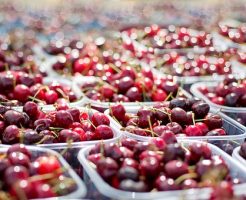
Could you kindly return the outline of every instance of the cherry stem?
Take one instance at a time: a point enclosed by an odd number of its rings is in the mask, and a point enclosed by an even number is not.
[[[165,98],[164,102],[168,101],[169,98],[173,96],[171,95],[174,93],[170,92],[168,96]]]
[[[73,140],[69,139],[71,140],[67,140],[67,144],[66,148],[61,151],[60,154],[63,156],[72,146],[72,144]]]
[[[196,178],[199,176],[195,173],[186,173],[188,174],[184,174],[176,179],[175,182],[175,184],[179,185],[181,183],[185,180],[189,178]]]
[[[154,137],[152,125],[151,121],[149,116],[147,117],[149,125],[149,126],[152,136],[153,137]]]
[[[57,88],[56,91],[61,94],[63,98],[67,100],[69,103],[69,98],[64,92],[64,91],[59,88]]]
[[[195,124],[195,116],[193,112],[192,113],[192,120],[194,126]]]
[[[109,63],[109,65],[112,69],[118,73],[122,72],[121,71],[121,69],[117,67],[112,63]]]
[[[27,97],[33,101],[35,101],[40,103],[45,104],[45,101],[43,101],[34,97],[30,96]]]

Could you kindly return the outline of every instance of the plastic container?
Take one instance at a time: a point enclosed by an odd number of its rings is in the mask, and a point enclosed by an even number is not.
[[[236,148],[235,148],[233,152],[232,157],[239,161],[245,168],[246,166],[246,160],[239,154],[240,146]]]
[[[109,108],[109,106],[114,104],[117,102],[103,102],[92,100],[85,96],[84,92],[83,94],[83,104],[90,104],[94,109],[102,111],[102,112]],[[73,80],[79,87],[86,83],[92,83],[96,81],[100,81],[100,79],[92,76],[75,76]],[[154,105],[152,104],[156,102],[122,102],[122,106],[123,105],[127,107],[134,107],[144,105],[144,106],[149,105]],[[181,90],[179,92],[183,94],[184,96],[188,98],[192,97],[192,95],[187,92],[183,89],[179,89]]]
[[[218,82],[198,82],[200,83],[196,83],[191,86],[191,91],[193,94],[195,96],[205,101],[206,102],[212,107],[217,110],[222,112],[226,114],[234,119],[236,119],[239,117],[241,117],[245,119],[246,122],[246,107],[233,107],[223,106],[216,104],[212,102],[203,94],[199,91],[199,88],[202,86],[207,86],[208,88],[215,87],[218,85]]]
[[[232,142],[234,147],[237,146],[243,142],[246,137],[246,127],[243,126],[234,120],[224,114],[220,112],[218,112],[214,109],[210,107],[210,112],[219,114],[222,117],[223,121],[223,126],[226,131],[229,135],[223,136],[204,136],[184,137],[176,137],[179,139],[186,139],[193,140],[206,141],[214,144],[220,146],[231,141]],[[152,137],[141,136],[125,131],[122,130],[122,134],[127,137],[128,137],[141,141],[147,141]],[[136,107],[134,108],[126,108],[126,112],[129,113],[137,113],[137,112],[140,107]],[[109,109],[105,111],[105,114],[109,116]],[[118,126],[120,130],[122,127],[121,125],[117,123],[117,127]]]
[[[112,187],[102,179],[95,169],[94,170],[86,158],[87,154],[88,156],[89,151],[92,147],[87,148],[83,149],[79,152],[78,158],[84,169],[84,180],[87,186],[89,197],[95,199],[137,199],[141,200],[158,199],[199,199],[209,199],[211,191],[211,188],[197,189],[182,190],[159,192],[142,192],[144,193],[129,192],[116,189]],[[213,155],[220,155],[224,159],[228,166],[230,170],[232,177],[240,177],[244,181],[246,181],[246,169],[231,157],[225,153],[217,147],[213,145],[208,143],[208,145],[211,149]],[[238,195],[245,194],[246,183],[234,186],[235,193]],[[199,143],[200,141],[183,140],[179,142],[186,146],[193,143]]]
[[[114,133],[114,137],[112,139],[102,140],[86,141],[78,142],[74,142],[70,144],[66,143],[62,143],[44,144],[39,144],[36,146],[42,147],[47,149],[51,149],[61,153],[66,160],[73,168],[79,175],[82,175],[82,169],[77,159],[77,155],[80,149],[87,146],[92,145],[96,145],[94,144],[102,142],[105,143],[109,143],[118,141],[121,137],[122,135],[118,128],[118,127],[115,121],[110,117],[109,116],[110,122],[110,126],[112,129]],[[93,113],[97,112],[96,110],[84,108],[79,108],[81,112],[82,111]],[[44,108],[43,111],[50,111],[55,110],[55,108],[50,107],[48,108]],[[7,147],[10,145],[0,144],[0,148],[3,147]]]
[[[61,165],[64,169],[68,169],[63,173],[68,177],[71,178],[75,181],[76,185],[76,190],[64,196],[62,196],[51,198],[44,198],[46,199],[53,200],[72,199],[77,199],[85,197],[87,191],[85,186],[84,182],[82,182],[78,175],[77,175],[69,165],[64,159],[61,155],[56,152],[55,151],[43,148],[31,146],[26,146],[28,150],[32,153],[32,158],[35,158],[39,156],[47,155],[51,155],[56,157],[59,161]],[[9,148],[0,148],[0,152],[2,153],[7,152],[7,149]]]

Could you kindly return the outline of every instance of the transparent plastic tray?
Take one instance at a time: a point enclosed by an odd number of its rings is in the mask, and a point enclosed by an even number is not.
[[[117,102],[104,102],[92,100],[85,96],[84,92],[83,95],[83,99],[81,103],[84,104],[89,104],[93,106],[93,108],[98,109],[99,107],[100,111],[104,111],[109,108],[109,106],[114,104]],[[96,81],[98,81],[101,79],[91,76],[79,76],[81,75],[74,77],[73,81],[79,86],[80,86],[87,82],[92,83]],[[152,105],[156,102],[122,102],[122,106],[123,105],[127,107],[134,107],[142,105]],[[179,89],[180,93],[184,94],[184,96],[188,98],[192,97],[192,95],[187,92],[183,89]],[[156,103],[158,103],[157,101]]]
[[[31,146],[26,146],[28,150],[32,153],[32,157],[35,158],[39,156],[48,155],[52,155],[56,157],[59,161],[63,168],[67,169],[65,173],[66,176],[71,178],[75,181],[77,188],[76,186],[76,190],[66,195],[52,198],[44,198],[46,199],[53,200],[72,199],[77,199],[85,197],[85,196],[87,192],[84,182],[82,182],[78,175],[77,175],[69,165],[64,159],[61,155],[56,152],[55,151],[43,148]],[[8,148],[0,148],[0,152],[2,153],[6,152]]]
[[[223,122],[223,126],[226,131],[229,134],[225,136],[204,136],[184,137],[176,137],[179,139],[184,139],[195,140],[211,142],[212,143],[220,146],[221,145],[228,142],[229,141],[233,141],[234,145],[238,146],[238,145],[242,143],[246,137],[246,127],[243,126],[234,120],[222,113],[215,110],[216,109],[210,108],[210,113],[215,113],[219,114],[222,118]],[[122,130],[122,134],[127,137],[133,138],[137,140],[144,141],[148,141],[151,137],[144,136],[140,136],[130,132]],[[140,107],[137,107],[133,108],[126,108],[126,112],[129,113],[137,113]],[[109,109],[105,111],[106,115],[110,116],[109,113]],[[117,125],[120,130],[122,127],[118,122]]]
[[[232,157],[239,161],[244,167],[245,169],[246,167],[246,160],[239,154],[240,146],[236,148],[235,148],[233,152]]]
[[[203,94],[199,91],[199,87],[203,86],[207,86],[209,88],[214,87],[218,85],[218,82],[198,82],[200,83],[196,83],[191,86],[191,91],[193,94],[195,96],[203,100],[209,104],[212,107],[217,110],[219,110],[224,113],[233,118],[234,119],[236,119],[238,117],[243,117],[243,115],[246,115],[246,107],[231,107],[218,105],[212,102]]]
[[[92,168],[90,164],[86,158],[89,152],[92,147],[87,148],[83,149],[78,153],[78,158],[83,167],[84,171],[84,180],[87,186],[89,197],[100,199],[123,199],[121,200],[132,199],[146,200],[153,199],[195,199],[193,200],[200,199],[209,199],[211,191],[211,188],[197,189],[182,190],[159,192],[145,192],[141,193],[133,192],[129,192],[116,189],[112,187],[102,179],[100,175],[96,171],[96,170]],[[206,143],[211,149],[213,155],[220,155],[224,159],[230,170],[232,177],[240,177],[244,181],[246,181],[246,169],[231,157],[225,153],[217,147],[211,144]],[[238,195],[245,194],[246,183],[234,186],[235,193]],[[178,142],[186,146],[187,146],[193,143],[200,143],[200,141],[183,140]]]
[[[87,146],[92,145],[94,145],[103,141],[103,143],[109,143],[118,141],[121,137],[122,135],[118,128],[118,127],[115,121],[110,117],[109,116],[110,122],[110,126],[112,129],[114,133],[114,137],[111,139],[104,140],[84,141],[78,142],[74,142],[70,144],[66,143],[62,143],[44,144],[38,144],[37,146],[45,148],[54,150],[60,153],[62,152],[64,157],[76,171],[79,175],[83,175],[81,173],[81,169],[77,159],[77,155],[80,149]],[[98,111],[91,109],[87,108],[77,107],[78,108],[82,111],[93,113],[98,112]],[[50,107],[48,108],[44,108],[43,111],[48,111],[55,110],[55,108]],[[10,145],[0,144],[0,148],[3,147],[7,147]]]

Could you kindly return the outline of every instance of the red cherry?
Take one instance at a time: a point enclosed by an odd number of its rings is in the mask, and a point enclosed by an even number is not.
[[[14,89],[14,98],[21,102],[23,102],[23,103],[27,101],[31,93],[29,88],[27,86],[19,84],[20,85],[17,85]]]
[[[62,168],[61,167],[61,166],[57,158],[53,156],[41,156],[43,157],[39,157],[36,161],[40,164],[39,165],[37,170],[38,174],[44,175],[42,174],[53,174],[55,176],[60,174],[61,172],[57,171]]]

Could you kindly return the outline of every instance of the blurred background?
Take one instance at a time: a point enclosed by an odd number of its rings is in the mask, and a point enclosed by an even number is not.
[[[156,0],[94,0],[44,0],[40,1],[26,0],[0,0],[0,33],[3,34],[16,29],[24,29],[26,31],[32,31],[36,34],[42,33],[42,37],[52,37],[62,31],[66,36],[79,34],[86,31],[98,30],[107,28],[107,30],[112,29],[118,30],[125,26],[129,26],[135,24],[149,24],[153,23],[164,24],[176,24],[193,26],[211,30],[211,28],[215,28],[219,21],[229,18],[234,18],[245,22],[246,16],[245,12],[246,8],[246,0],[202,0],[198,1],[194,0],[174,0],[170,1]]]

